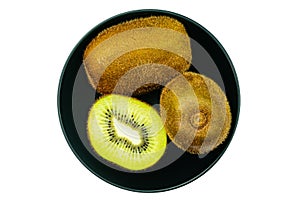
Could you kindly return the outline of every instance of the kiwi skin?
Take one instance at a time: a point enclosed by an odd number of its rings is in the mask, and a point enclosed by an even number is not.
[[[129,71],[138,66],[145,65],[151,65],[145,68],[135,75],[133,80],[129,80],[123,85],[128,85],[135,84],[134,80],[139,78],[144,78],[146,74],[156,74],[152,70],[151,64],[154,63],[170,67],[181,73],[189,69],[192,55],[191,54],[190,40],[184,26],[178,20],[165,16],[150,16],[152,17],[139,18],[128,21],[109,27],[101,32],[89,43],[84,52],[83,59],[84,66],[91,86],[101,94],[109,94],[113,93],[115,86],[120,78]],[[175,73],[168,73],[161,77],[153,76],[144,82],[153,82],[153,84],[141,85],[136,91],[128,91],[128,87],[123,87],[121,92],[118,91],[118,94],[129,95],[127,94],[140,95],[152,91],[158,88],[158,84],[164,85],[175,77]]]
[[[156,110],[149,105],[137,99],[120,95],[110,94],[112,95],[106,95],[98,99],[93,105],[90,110],[87,123],[87,132],[89,141],[95,153],[106,160],[123,168],[132,171],[143,170],[155,164],[161,158],[165,151],[167,139],[166,132],[160,117]],[[130,129],[126,129],[125,126],[130,127]],[[132,132],[133,129],[135,133]]]
[[[229,105],[226,96],[222,90],[212,79],[194,72],[184,72],[182,76],[178,76],[170,81],[163,90],[160,97],[161,113],[163,120],[165,120],[165,127],[168,135],[173,142],[180,148],[192,154],[204,154],[208,153],[217,147],[227,138],[231,123],[232,118]],[[197,101],[194,107],[191,106],[191,99]],[[184,79],[189,84],[182,84]]]

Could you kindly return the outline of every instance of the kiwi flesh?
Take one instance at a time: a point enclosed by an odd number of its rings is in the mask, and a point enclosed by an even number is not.
[[[150,16],[152,17],[139,18],[124,22],[110,27],[102,31],[89,43],[84,52],[83,59],[84,66],[90,83],[100,94],[107,94],[116,93],[131,96],[130,94],[139,95],[158,89],[158,85],[164,85],[177,75],[174,73],[167,73],[162,76],[156,76],[164,71],[153,71],[153,64],[170,67],[181,73],[189,69],[191,61],[191,51],[190,40],[183,24],[176,19],[166,16]],[[118,92],[113,91],[120,78],[130,71],[138,66],[144,65],[148,65],[134,74],[134,79],[129,80],[127,79],[124,84],[130,87],[124,87]],[[153,74],[153,76],[148,76],[148,80],[144,80],[150,84],[141,85],[134,91],[130,91],[131,85],[136,84],[134,80],[139,79],[145,79],[146,74]]]
[[[161,115],[163,120],[165,120],[165,127],[168,135],[173,142],[180,148],[192,154],[204,154],[208,153],[217,147],[227,138],[231,123],[231,117],[230,107],[226,96],[220,87],[212,79],[194,72],[184,72],[184,73],[171,80],[162,91],[160,99]]]
[[[165,151],[167,139],[166,132],[160,117],[156,110],[149,105],[134,98],[120,95],[111,94],[99,98],[93,105],[90,110],[87,123],[87,131],[89,140],[92,147],[97,154],[103,158],[117,165],[129,170],[143,170],[153,165],[161,158]]]

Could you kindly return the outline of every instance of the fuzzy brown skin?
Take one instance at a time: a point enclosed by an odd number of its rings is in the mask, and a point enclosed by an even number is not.
[[[221,88],[211,79],[199,74],[191,72],[185,72],[182,76],[178,76],[169,82],[163,90],[160,99],[161,111],[161,115],[165,123],[165,127],[170,138],[178,147],[193,154],[204,154],[210,152],[222,143],[226,138],[230,129],[231,121],[231,114],[229,104],[225,95]],[[196,104],[191,101],[197,101]],[[187,85],[184,81],[188,81]]]
[[[167,66],[172,68],[181,73],[189,69],[191,61],[191,53],[190,40],[183,25],[178,21],[172,18],[164,16],[153,16],[145,18],[139,18],[118,24],[106,29],[99,33],[97,37],[92,40],[87,47],[84,53],[83,60],[84,66],[90,83],[99,93],[104,94],[116,93],[126,95],[138,95],[146,93],[155,89],[160,85],[164,85],[174,77],[176,73],[167,73],[162,76],[158,74],[164,72],[150,66],[153,64],[160,64],[162,67]],[[127,82],[121,83],[126,86],[117,92],[114,92],[116,85],[122,76],[134,68],[143,65],[149,65],[141,70]],[[145,81],[150,84],[141,85],[133,92],[130,86],[136,84],[135,79],[146,77],[147,74],[154,74]]]

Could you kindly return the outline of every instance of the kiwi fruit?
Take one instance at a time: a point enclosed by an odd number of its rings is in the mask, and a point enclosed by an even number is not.
[[[134,98],[120,95],[110,94],[99,98],[93,105],[90,110],[87,123],[87,130],[89,142],[96,153],[103,158],[117,165],[129,170],[143,170],[153,165],[161,158],[164,153],[166,148],[167,138],[166,132],[160,117],[156,110],[149,105],[141,101]]]
[[[160,98],[160,107],[162,119],[165,120],[165,128],[170,139],[180,148],[192,154],[205,154],[210,152],[222,143],[227,137],[231,123],[231,116],[230,107],[226,96],[220,87],[212,79],[200,74],[192,72],[184,72],[183,74],[176,77],[169,82],[162,91]]]
[[[191,61],[191,51],[190,40],[183,24],[176,19],[166,16],[150,16],[152,17],[139,18],[124,22],[110,27],[100,32],[87,46],[84,52],[83,58],[83,62],[87,76],[92,87],[100,94],[108,94],[115,93],[129,96],[136,95],[140,95],[157,89],[160,85],[164,85],[177,75],[170,70],[162,76],[158,76],[158,74],[163,74],[164,65],[170,67],[175,71],[181,73],[189,69]],[[135,72],[133,78],[123,79],[124,83],[119,85],[126,85],[118,91],[113,91],[116,85],[122,76],[126,75],[130,71],[138,66],[146,66]],[[131,91],[132,85],[136,85],[136,79],[142,79],[148,84],[139,85],[135,91]],[[154,67],[158,65],[162,66],[160,68]],[[151,74],[151,76],[145,76]]]

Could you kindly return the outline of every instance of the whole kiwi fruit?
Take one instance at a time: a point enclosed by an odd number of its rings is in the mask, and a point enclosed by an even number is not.
[[[161,158],[165,151],[167,139],[166,132],[160,117],[156,110],[149,105],[134,98],[120,95],[111,94],[99,98],[93,105],[90,110],[87,123],[87,131],[90,144],[96,153],[103,158],[119,166],[129,170],[143,170],[153,165]]]
[[[181,73],[189,69],[191,61],[191,51],[190,40],[183,24],[176,19],[166,16],[151,16],[149,17],[139,18],[127,21],[110,27],[102,31],[89,43],[84,52],[83,59],[84,66],[90,83],[94,89],[101,94],[108,94],[115,93],[129,96],[134,95],[141,95],[156,89],[161,85],[164,85],[177,75],[175,71]],[[119,83],[120,88],[116,92],[114,90],[120,79],[133,69],[136,70],[126,79],[122,79],[123,83]],[[171,70],[165,73],[164,66],[170,67],[175,70],[173,74]],[[145,84],[136,86],[137,79],[142,79]],[[134,68],[139,66],[145,66],[138,70]]]
[[[231,121],[231,114],[229,104],[225,94],[219,86],[212,79],[200,74],[192,72],[184,72],[184,73],[171,80],[162,91],[160,99],[161,113],[163,120],[165,120],[165,127],[168,135],[173,142],[180,148],[192,154],[205,154],[211,151],[220,145],[226,138],[230,129]]]

